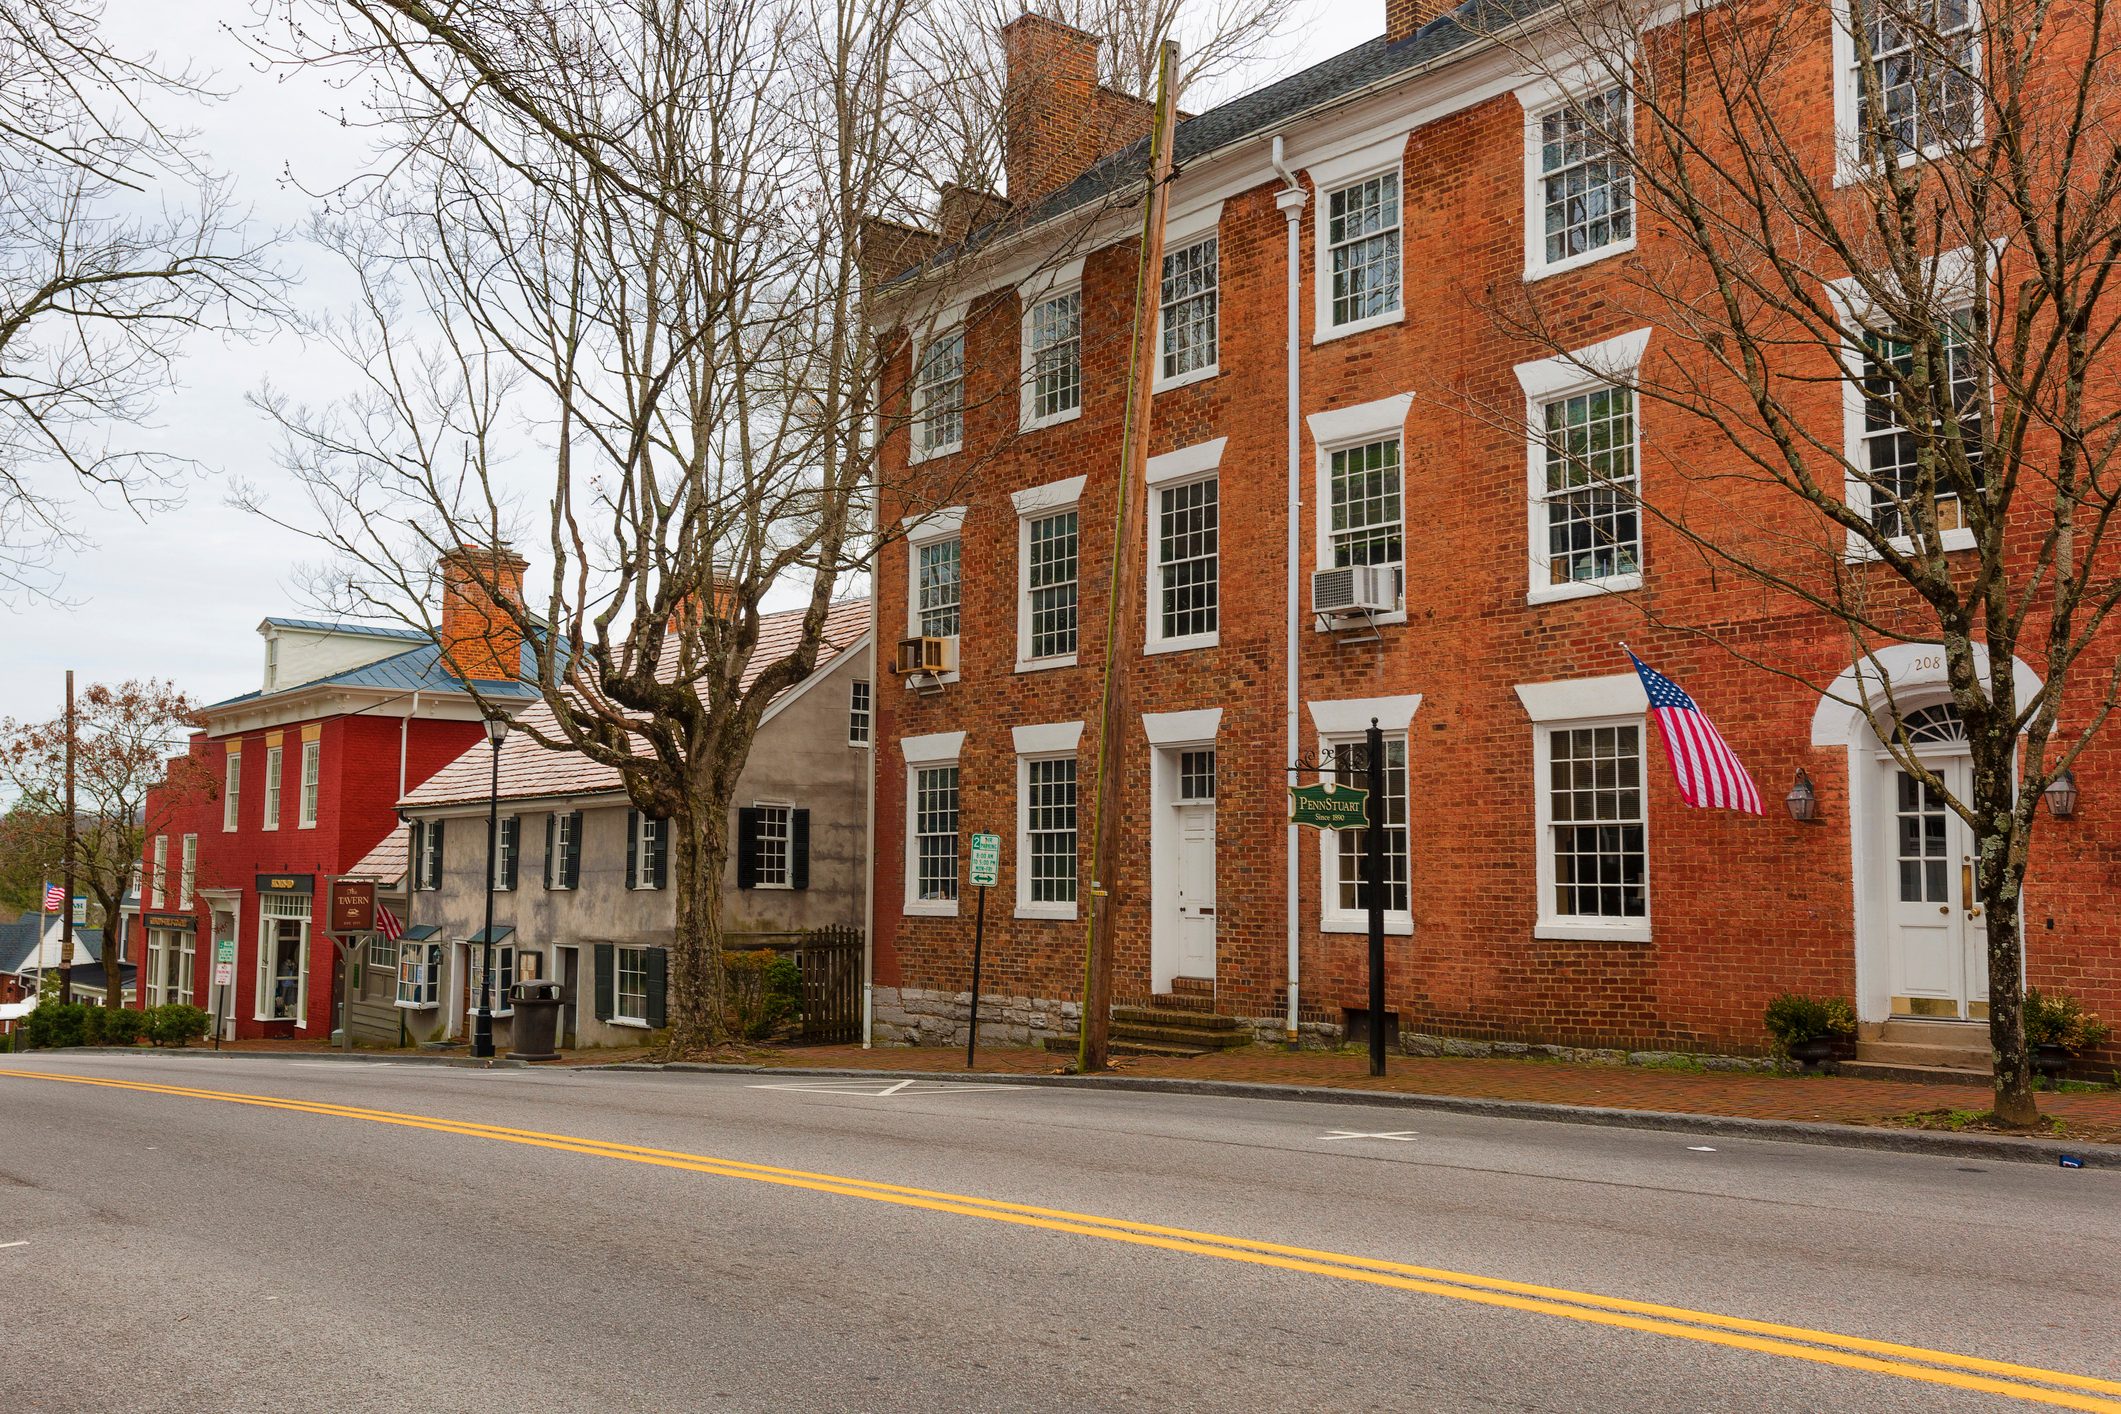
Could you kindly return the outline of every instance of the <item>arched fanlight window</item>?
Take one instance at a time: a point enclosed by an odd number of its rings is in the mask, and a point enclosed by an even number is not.
[[[1961,744],[1967,742],[1968,734],[1959,709],[1952,703],[1942,703],[1908,712],[1901,720],[1902,734],[1909,745]]]

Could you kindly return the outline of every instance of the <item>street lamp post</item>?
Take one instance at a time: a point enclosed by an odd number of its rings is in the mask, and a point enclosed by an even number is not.
[[[495,713],[486,719],[485,726],[492,750],[489,803],[487,867],[485,882],[484,928],[481,935],[482,947],[481,985],[473,1022],[472,1053],[473,1058],[490,1059],[494,1054],[491,1001],[493,973],[494,892],[498,845],[498,764],[500,750],[510,725],[507,717]]]

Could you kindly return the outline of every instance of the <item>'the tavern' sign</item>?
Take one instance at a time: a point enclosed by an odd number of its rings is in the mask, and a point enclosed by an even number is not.
[[[1297,824],[1335,830],[1363,828],[1367,822],[1367,789],[1328,782],[1290,786],[1290,819]]]

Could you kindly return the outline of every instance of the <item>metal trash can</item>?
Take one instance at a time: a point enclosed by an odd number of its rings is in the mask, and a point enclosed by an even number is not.
[[[542,980],[517,982],[510,990],[510,1001],[513,1008],[511,1058],[532,1061],[558,1059],[558,1053],[555,1047],[562,992],[559,982]]]

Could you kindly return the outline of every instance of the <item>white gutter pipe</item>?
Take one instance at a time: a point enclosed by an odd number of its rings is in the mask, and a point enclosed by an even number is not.
[[[1286,164],[1283,136],[1272,138],[1272,165],[1285,185],[1275,199],[1285,218],[1287,237],[1287,404],[1285,764],[1292,766],[1300,758],[1299,645],[1300,613],[1299,532],[1301,468],[1300,297],[1300,223],[1308,197],[1296,174]],[[1286,855],[1287,1041],[1293,1046],[1299,1042],[1300,923],[1299,911],[1300,829],[1292,819],[1286,826]]]
[[[407,775],[407,746],[410,721],[416,716],[419,707],[420,691],[416,689],[412,694],[409,710],[401,717],[401,733],[397,796],[393,803],[394,807],[406,795]]]

